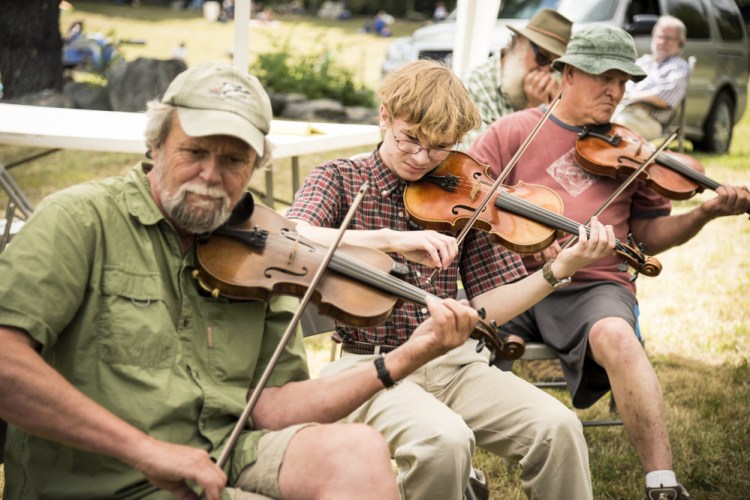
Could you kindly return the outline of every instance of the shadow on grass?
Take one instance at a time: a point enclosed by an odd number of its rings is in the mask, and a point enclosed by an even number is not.
[[[651,357],[663,388],[675,468],[678,477],[695,499],[745,499],[750,488],[750,431],[748,424],[750,401],[750,370],[746,362],[733,366],[728,365],[714,366],[679,356]],[[624,426],[586,428],[584,432],[589,445],[590,458],[594,495],[595,499],[639,500],[643,498],[644,479],[642,470]],[[482,469],[490,479],[491,499],[526,499],[521,489],[518,468],[480,449],[475,456],[474,465]],[[617,417],[609,413],[607,395],[591,408],[577,413],[583,419]],[[552,390],[554,395],[569,405],[570,399],[566,391]]]

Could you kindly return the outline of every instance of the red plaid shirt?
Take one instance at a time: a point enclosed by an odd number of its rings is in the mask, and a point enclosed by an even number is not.
[[[368,191],[349,225],[352,230],[373,230],[385,228],[401,231],[419,230],[409,223],[402,196],[406,183],[395,176],[384,164],[376,147],[372,155],[362,160],[341,159],[327,162],[315,168],[305,180],[287,214],[289,219],[300,219],[319,227],[339,228],[363,182],[369,183]],[[407,265],[410,270],[405,280],[431,294],[444,298],[457,296],[459,277],[469,298],[504,284],[523,278],[526,272],[518,255],[490,241],[488,234],[480,231],[470,231],[461,246],[459,255],[448,268],[440,271],[431,284],[426,282],[433,269],[408,261],[399,254],[388,254],[396,261]],[[393,313],[387,321],[375,327],[362,329],[337,324],[337,340],[357,341],[396,346],[405,342],[414,330],[427,316],[427,309],[412,303],[406,303]]]

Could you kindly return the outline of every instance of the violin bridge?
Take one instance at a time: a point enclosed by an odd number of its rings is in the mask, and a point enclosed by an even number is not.
[[[296,255],[296,252],[299,246],[299,233],[296,233],[295,237],[296,236],[289,255],[287,264],[291,264],[294,260]]]
[[[477,196],[481,187],[481,181],[477,179],[472,187],[470,194],[470,197],[471,201],[476,201]]]

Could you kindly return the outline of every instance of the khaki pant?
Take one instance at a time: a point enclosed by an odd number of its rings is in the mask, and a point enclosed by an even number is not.
[[[365,423],[374,426],[385,436],[398,467],[398,485],[403,499],[461,499],[467,484],[475,445],[520,464],[523,489],[529,498],[584,500],[592,497],[588,452],[581,424],[576,415],[553,397],[514,375],[489,366],[487,352],[475,353],[476,340],[469,340],[466,344],[429,363],[390,390],[383,390],[349,416],[346,421]],[[371,364],[376,356],[345,354],[340,359],[323,368],[323,376],[341,372],[363,363]]]
[[[278,482],[279,473],[285,452],[291,440],[297,432],[303,428],[314,424],[300,424],[264,434],[258,442],[256,462],[243,470],[233,488],[226,488],[224,496],[234,500],[256,500],[272,498],[281,498]]]
[[[631,104],[617,109],[611,121],[623,126],[640,135],[648,141],[660,138],[663,133],[663,129],[662,124],[653,118],[650,114],[648,105]]]

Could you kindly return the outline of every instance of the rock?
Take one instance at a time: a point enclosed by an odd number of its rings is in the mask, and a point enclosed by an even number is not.
[[[111,110],[108,90],[106,86],[101,86],[83,82],[68,82],[63,89],[63,94],[71,99],[75,108],[80,109],[102,110],[107,111]]]
[[[74,104],[72,98],[52,89],[46,89],[39,92],[28,94],[11,99],[5,99],[1,102],[12,104],[27,105],[63,108],[73,108]]]
[[[345,108],[346,115],[348,123],[367,124],[373,124],[377,125],[379,122],[379,114],[378,109],[362,107],[363,106],[352,106]]]
[[[285,107],[281,116],[283,118],[294,120],[317,121],[324,121],[341,122],[346,120],[346,112],[344,107],[340,102],[329,99],[314,99],[314,100],[299,102],[288,102]]]
[[[188,68],[183,61],[175,59],[163,60],[139,58],[131,62],[122,62],[113,65],[107,76],[108,82],[109,99],[112,110],[136,112],[145,111],[147,101],[161,97],[170,83],[176,75]]]

